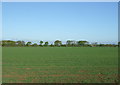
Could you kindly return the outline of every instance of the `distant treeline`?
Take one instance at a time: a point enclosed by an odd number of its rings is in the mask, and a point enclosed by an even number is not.
[[[25,47],[39,47],[37,46],[42,47],[115,47],[120,46],[120,42],[118,42],[118,45],[114,44],[99,44],[96,42],[91,44],[87,41],[81,41],[67,40],[65,44],[62,44],[62,41],[58,40],[54,41],[54,44],[49,44],[49,43],[47,40],[46,42],[40,41],[39,44],[30,42],[20,41],[5,40],[1,40],[3,41],[0,41],[1,46],[5,47],[3,46],[8,47],[18,47],[16,46]]]

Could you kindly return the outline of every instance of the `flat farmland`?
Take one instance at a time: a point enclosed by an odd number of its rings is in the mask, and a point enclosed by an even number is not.
[[[118,48],[116,47],[3,47],[2,50],[2,72],[3,70],[2,77],[3,77],[2,80],[3,83],[114,83],[118,81]]]

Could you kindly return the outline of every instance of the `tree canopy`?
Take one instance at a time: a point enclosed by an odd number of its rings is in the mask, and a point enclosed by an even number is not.
[[[79,41],[71,40],[67,40],[65,44],[61,43],[63,42],[59,40],[55,40],[54,43],[55,44],[51,44],[47,41],[43,42],[45,41],[39,41],[39,44],[30,42],[31,41],[27,42],[18,40],[20,41],[5,40],[1,40],[3,41],[0,41],[0,44],[3,46],[9,46],[7,47],[12,46],[18,46],[23,47],[27,46],[25,47],[34,46],[47,47],[45,46],[50,47],[82,47],[80,46],[84,47],[88,46],[89,47],[103,47],[104,46],[109,47],[113,47],[120,46],[120,42],[118,42],[118,45],[112,44],[99,44],[96,42],[90,44],[88,41]]]

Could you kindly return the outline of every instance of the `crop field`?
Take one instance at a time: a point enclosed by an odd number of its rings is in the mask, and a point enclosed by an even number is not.
[[[114,83],[118,81],[118,48],[116,47],[3,47],[2,50],[2,72],[3,70],[2,77],[3,77],[2,80],[3,83]]]

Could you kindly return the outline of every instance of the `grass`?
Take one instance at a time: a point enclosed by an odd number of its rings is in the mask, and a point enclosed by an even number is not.
[[[117,74],[118,76],[118,48],[116,47],[4,47],[2,48],[3,52],[3,83],[113,83],[118,81]]]

